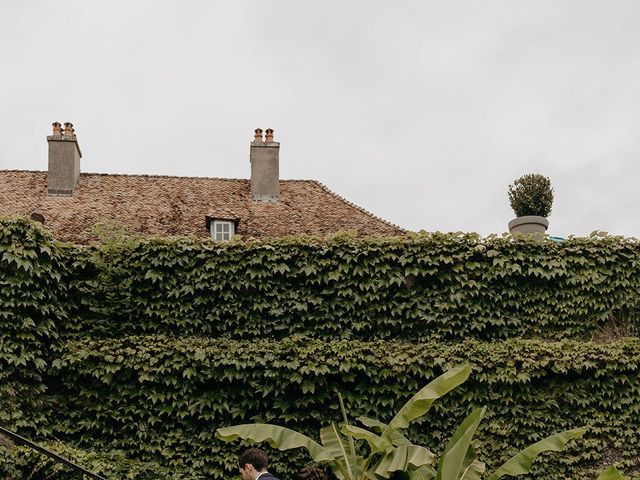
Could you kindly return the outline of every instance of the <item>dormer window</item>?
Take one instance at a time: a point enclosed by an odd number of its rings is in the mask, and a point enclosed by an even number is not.
[[[233,221],[223,220],[212,220],[210,223],[210,230],[212,239],[219,241],[227,242],[231,240],[235,232],[235,224]]]

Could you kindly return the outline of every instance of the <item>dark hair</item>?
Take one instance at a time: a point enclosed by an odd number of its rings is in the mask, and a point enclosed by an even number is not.
[[[260,471],[266,468],[268,464],[268,458],[265,452],[258,448],[249,448],[240,456],[238,460],[238,467],[244,469],[245,465],[250,464],[258,471]]]
[[[314,466],[307,466],[300,470],[297,475],[297,480],[326,480],[327,478],[326,474],[321,468]]]

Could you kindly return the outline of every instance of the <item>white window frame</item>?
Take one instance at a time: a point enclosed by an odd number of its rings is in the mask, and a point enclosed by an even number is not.
[[[210,223],[210,230],[211,238],[216,241],[226,242],[230,241],[235,233],[235,222],[227,220],[212,220]]]

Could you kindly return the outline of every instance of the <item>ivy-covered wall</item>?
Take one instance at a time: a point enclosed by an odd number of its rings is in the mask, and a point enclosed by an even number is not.
[[[472,234],[426,234],[407,239],[380,239],[360,240],[345,236],[326,241],[308,238],[229,244],[187,239],[134,241],[83,251],[75,265],[81,281],[75,283],[73,291],[79,309],[80,333],[108,337],[136,334],[199,335],[236,338],[285,338],[293,334],[305,334],[315,338],[404,339],[458,340],[470,337],[489,340],[516,337],[555,339],[570,338],[590,339],[613,321],[631,321],[634,328],[640,324],[634,314],[640,303],[640,242],[618,237],[575,238],[562,242],[515,242],[508,238],[481,238]]]
[[[24,221],[0,221],[0,424],[7,424],[30,433],[37,426],[46,430],[46,422],[42,412],[47,399],[41,395],[45,391],[44,379],[51,356],[51,348],[58,341],[58,325],[65,322],[67,313],[65,301],[67,289],[66,282],[62,281],[63,272],[68,269],[64,248],[58,245],[43,231]]]
[[[319,427],[340,419],[337,392],[341,392],[352,418],[362,415],[387,420],[414,393],[449,366],[469,362],[475,367],[470,381],[437,404],[433,412],[411,432],[412,438],[439,451],[461,420],[475,407],[487,405],[491,411],[479,436],[481,456],[496,466],[518,450],[548,434],[582,425],[591,427],[585,438],[575,445],[569,453],[547,457],[536,465],[537,478],[572,479],[595,478],[590,470],[612,459],[637,466],[638,457],[640,376],[640,339],[621,340],[604,345],[576,341],[546,342],[535,340],[510,340],[494,343],[471,340],[453,344],[396,341],[322,340],[303,338],[277,341],[269,340],[246,341],[181,337],[141,336],[110,340],[85,340],[66,343],[65,352],[53,367],[61,380],[60,393],[64,409],[58,428],[66,437],[98,447],[136,451],[142,460],[153,460],[161,456],[170,465],[203,474],[192,478],[228,478],[233,474],[239,446],[218,442],[213,435],[218,426],[255,421],[277,422],[317,437]],[[273,469],[292,479],[294,470],[309,461],[306,456],[287,453],[276,455],[280,460]]]
[[[234,462],[241,445],[227,445],[213,438],[216,427],[265,419],[313,433],[328,420],[339,420],[336,391],[342,391],[350,414],[389,418],[390,412],[447,366],[467,361],[475,367],[470,381],[440,404],[411,435],[438,451],[459,420],[473,407],[486,404],[491,411],[479,435],[481,453],[491,465],[546,434],[580,425],[591,426],[586,438],[573,444],[569,453],[544,456],[531,479],[592,479],[596,467],[620,461],[629,477],[640,480],[640,394],[639,363],[640,243],[633,239],[594,236],[555,243],[466,235],[425,234],[405,239],[355,239],[347,235],[327,239],[301,238],[230,244],[190,239],[123,239],[87,248],[61,244],[27,220],[0,220],[0,424],[30,436],[61,439],[68,445],[55,448],[114,478],[228,478],[235,474]],[[35,461],[22,450],[0,444],[0,475],[27,472],[38,478],[74,478]],[[275,467],[285,478],[308,460],[304,455],[273,452]]]

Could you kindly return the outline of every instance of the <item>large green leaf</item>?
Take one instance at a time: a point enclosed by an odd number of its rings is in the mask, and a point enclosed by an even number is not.
[[[405,472],[425,466],[430,467],[433,462],[435,457],[433,453],[426,448],[415,445],[407,445],[394,449],[382,458],[375,470],[375,474],[383,478],[389,478],[392,473],[398,471]]]
[[[352,425],[345,425],[341,427],[341,432],[354,438],[360,440],[365,440],[368,444],[372,454],[383,453],[392,448],[393,448],[393,444],[386,439],[368,430]]]
[[[434,468],[430,465],[427,465],[414,469],[402,472],[399,471],[394,474],[393,478],[396,480],[432,480],[436,477],[436,472]],[[379,480],[379,477],[374,473],[370,473],[366,478],[373,480]]]
[[[481,480],[486,468],[485,464],[477,459],[477,455],[475,451],[475,448],[471,445],[468,450],[463,463],[463,468],[462,473],[460,476],[460,480]]]
[[[335,464],[332,468],[338,477],[338,472],[346,479],[356,479],[363,469],[362,465],[358,465],[361,461],[361,457],[357,457],[349,451],[335,423],[331,423],[331,425],[324,427],[320,430],[320,436],[323,447],[334,460]]]
[[[597,479],[598,480],[628,480],[627,478],[620,473],[619,472],[615,467],[611,466],[600,474]]]
[[[413,444],[408,439],[397,430],[387,432],[386,436],[391,443],[395,446],[409,445]],[[378,420],[365,417],[358,417],[357,421],[358,420],[366,426],[382,433],[388,428],[388,425]]]
[[[438,467],[436,480],[458,480],[463,472],[464,467],[473,436],[485,413],[487,407],[474,410],[462,423],[451,438],[441,456]]]
[[[349,442],[351,460],[354,467],[354,473],[358,476],[361,471],[364,471],[364,468],[359,468],[356,472],[356,466],[358,465],[358,461],[356,457],[356,451],[355,442],[353,437],[349,436],[348,438]],[[344,425],[348,425],[349,423],[345,406],[341,395],[338,391],[338,398],[341,411],[343,417]]]
[[[433,402],[446,394],[467,380],[472,368],[468,365],[464,365],[448,370],[419,391],[398,411],[387,427],[387,431],[406,428],[412,421],[426,414],[431,407]]]
[[[435,478],[436,472],[434,468],[430,466],[424,466],[416,469],[409,472],[409,480],[431,480]]]
[[[505,475],[516,476],[528,473],[533,462],[540,453],[547,451],[561,451],[571,439],[579,438],[585,433],[586,429],[580,428],[562,432],[549,436],[538,442],[524,449],[510,459],[489,476],[487,480],[497,480]]]
[[[358,422],[359,421],[367,427],[378,430],[381,433],[389,426],[383,422],[376,419],[369,418],[369,417],[362,416],[357,418]]]
[[[268,442],[271,447],[281,450],[287,450],[297,448],[306,448],[314,461],[319,462],[329,462],[335,460],[328,451],[319,444],[310,438],[293,430],[276,425],[255,423],[257,424],[245,424],[221,428],[216,431],[216,437],[227,442],[240,438],[254,442]]]
[[[482,480],[486,467],[485,463],[478,460],[474,460],[471,464],[463,466],[463,472],[461,473],[460,480]]]
[[[394,446],[399,447],[405,445],[410,445],[413,443],[407,439],[404,435],[397,431],[393,431],[386,435],[389,438],[391,442]]]

